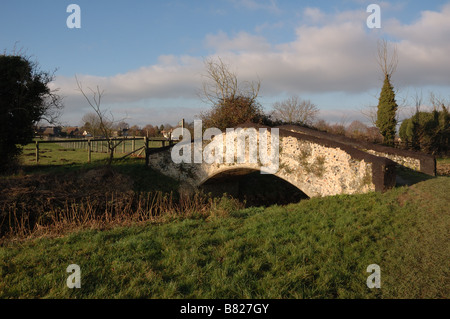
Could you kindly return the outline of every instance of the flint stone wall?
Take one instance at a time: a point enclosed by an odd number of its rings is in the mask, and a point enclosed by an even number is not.
[[[402,166],[427,174],[432,176],[436,176],[436,162],[435,157],[424,153],[408,150],[394,148],[357,140],[343,136],[328,133],[293,125],[285,125],[278,128],[311,136],[314,136],[322,139],[326,139],[344,144],[368,153],[377,156],[387,158]]]

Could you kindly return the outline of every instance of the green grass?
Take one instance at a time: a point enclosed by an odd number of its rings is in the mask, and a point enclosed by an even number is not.
[[[254,208],[230,212],[229,216],[204,219],[179,219],[171,222],[100,231],[95,230],[78,232],[61,238],[45,238],[6,244],[0,248],[0,298],[449,298],[449,234],[450,178],[442,177],[422,182],[412,187],[397,188],[384,193],[317,198],[284,207]],[[81,289],[66,288],[67,266],[74,263],[81,267]],[[366,267],[371,264],[378,264],[381,268],[381,289],[368,289]]]
[[[28,173],[60,173],[71,172],[80,170],[88,170],[94,168],[105,166],[109,157],[107,153],[91,152],[91,163],[88,163],[88,153],[86,149],[77,149],[66,147],[70,144],[43,143],[39,145],[40,151],[40,159],[39,164],[36,164],[35,151],[35,143],[31,143],[24,146],[20,159],[23,172]],[[152,170],[141,170],[145,163],[144,158],[137,158],[129,157],[122,159],[120,158],[132,151],[132,146],[130,140],[126,144],[125,153],[121,153],[123,149],[121,145],[117,147],[117,153],[114,158],[114,167],[122,172],[131,174],[132,177],[143,190],[149,189],[154,190],[170,191],[174,189],[172,182],[163,177],[158,173]],[[160,147],[161,142],[155,141],[149,141],[149,147],[154,148]],[[136,141],[135,149],[137,149],[143,146],[143,141]],[[145,182],[150,179],[160,181],[155,184]],[[161,186],[161,188],[157,190],[157,186]]]
[[[437,163],[444,164],[450,164],[450,157],[445,157],[447,158],[438,158],[436,159]]]
[[[106,165],[109,154],[91,151],[91,163],[88,163],[88,153],[86,149],[76,149],[68,147],[71,144],[44,143],[40,144],[40,159],[39,164],[36,164],[35,151],[35,142],[24,146],[20,159],[23,172],[32,174],[41,173],[58,174],[70,172],[84,171],[104,166]],[[132,151],[132,145],[131,141],[126,141],[125,146],[125,154],[121,145],[118,146],[113,165],[115,171],[130,176],[134,182],[134,190],[138,192],[154,191],[171,192],[178,192],[178,186],[177,182],[152,169],[145,168],[145,158],[127,157],[123,159],[120,158]],[[149,141],[149,148],[156,148],[161,147],[161,142],[157,141]],[[135,143],[135,150],[145,145],[144,142],[138,139]],[[93,143],[92,150],[101,150],[100,146],[96,147]],[[107,142],[103,142],[105,151]]]
[[[58,144],[51,143],[39,144],[39,165],[47,166],[50,165],[54,166],[59,165],[77,165],[87,163],[88,158],[88,154],[87,150],[76,149],[72,148],[67,148]],[[29,144],[24,146],[22,156],[21,155],[22,164],[26,166],[36,165],[35,148],[35,144]],[[104,159],[107,159],[108,155],[105,153],[96,153],[91,153],[91,158],[93,162]]]
[[[39,166],[79,165],[86,164],[88,160],[88,153],[86,148],[73,148],[71,144],[41,143],[39,146]],[[26,166],[36,166],[35,142],[24,146],[21,158],[22,164]],[[92,163],[105,161],[110,156],[106,152],[107,147],[104,141],[104,153],[100,152],[101,150],[100,143],[98,147],[94,142],[91,148],[91,159]],[[123,149],[122,144],[116,147],[117,154],[115,154],[115,158],[120,158],[132,151],[132,145],[131,141],[126,141],[125,145],[125,149]],[[149,148],[161,147],[161,142],[155,141],[149,141]],[[138,140],[135,144],[135,150],[143,146],[145,142]]]
[[[396,169],[397,179],[397,186],[411,185],[424,181],[434,178],[432,176],[410,169],[410,168],[398,166]]]

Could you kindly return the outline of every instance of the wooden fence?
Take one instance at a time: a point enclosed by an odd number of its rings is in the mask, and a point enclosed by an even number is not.
[[[148,165],[148,158],[150,146],[149,145],[150,142],[160,142],[162,148],[173,144],[173,141],[165,138],[130,137],[123,137],[125,138],[100,139],[93,138],[87,139],[64,139],[41,141],[36,141],[35,144],[36,164],[39,164],[39,144],[51,144],[49,143],[64,145],[70,148],[77,149],[83,149],[87,150],[87,160],[89,164],[91,161],[91,152],[109,153],[110,151],[108,147],[108,140],[115,144],[113,151],[116,153],[121,144],[122,149],[122,153],[125,153],[127,143],[131,142],[131,151],[121,158],[124,158],[138,152],[138,155],[145,153],[146,165]],[[136,148],[136,141],[144,141],[143,146]]]

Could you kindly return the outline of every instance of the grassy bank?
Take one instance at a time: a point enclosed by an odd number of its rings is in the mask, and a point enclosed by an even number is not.
[[[450,177],[439,177],[408,187],[402,187],[383,193],[317,198],[283,207],[236,209],[231,206],[222,215],[205,218],[189,218],[129,227],[120,227],[105,231],[95,230],[81,231],[59,238],[43,238],[5,244],[0,249],[0,298],[421,298],[449,298],[449,259],[450,199],[448,193]],[[74,290],[66,288],[66,266],[77,263],[81,268],[82,288]],[[378,264],[381,268],[381,289],[368,289],[366,267],[371,264]]]

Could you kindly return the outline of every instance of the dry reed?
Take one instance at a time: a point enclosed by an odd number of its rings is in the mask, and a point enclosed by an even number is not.
[[[0,237],[2,241],[14,239],[21,239],[36,237],[60,235],[77,230],[88,229],[109,229],[116,226],[129,226],[149,222],[164,222],[180,218],[206,218],[226,215],[230,212],[245,207],[242,203],[230,197],[214,198],[201,193],[197,193],[191,196],[178,197],[171,193],[154,192],[144,193],[116,192],[106,193],[99,196],[74,199],[67,199],[63,202],[49,198],[46,203],[37,203],[33,205],[26,205],[20,202],[4,203],[0,213]]]

